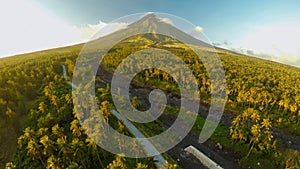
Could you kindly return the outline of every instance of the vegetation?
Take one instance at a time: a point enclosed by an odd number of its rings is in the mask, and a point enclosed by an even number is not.
[[[250,149],[247,156],[247,158],[255,146],[257,150],[262,151],[267,151],[270,149],[276,149],[275,145],[271,145],[271,143],[273,136],[270,130],[271,126],[269,119],[261,119],[258,111],[257,111],[252,108],[249,108],[235,118],[232,123],[232,129],[230,130],[230,134],[231,134],[233,139],[245,143],[249,143],[250,145]]]
[[[71,47],[56,49],[11,57],[3,58],[0,61],[0,139],[0,168],[4,167],[5,163],[11,160],[13,153],[16,149],[17,140],[18,136],[22,134],[23,127],[27,125],[25,120],[29,113],[30,109],[35,108],[43,98],[42,92],[44,87],[50,82],[59,81],[61,76],[61,63],[65,61],[65,56],[69,56],[71,58],[75,58],[80,49],[80,45]]]
[[[96,145],[84,132],[73,110],[71,90],[64,79],[61,66],[66,63],[68,75],[72,75],[74,64],[82,45],[75,46],[39,52],[6,58],[0,60],[0,156],[0,167],[15,168],[93,168],[97,167],[106,168],[148,168],[153,165],[153,159],[134,159],[124,158],[121,154],[116,156],[107,152]],[[280,129],[295,136],[300,136],[300,90],[300,69],[293,67],[242,55],[218,49],[226,73],[227,91],[227,98],[226,112],[236,116],[232,123],[230,131],[229,126],[220,125],[212,137],[210,141],[216,143],[220,143],[225,149],[247,158],[240,158],[242,165],[257,167],[258,160],[265,167],[295,168],[299,167],[300,161],[299,152],[279,144],[272,136],[272,126]],[[127,55],[149,46],[168,50],[180,57],[194,73],[200,92],[202,102],[208,104],[210,100],[210,83],[207,72],[201,61],[186,46],[175,40],[160,35],[153,36],[149,35],[137,35],[119,43],[106,55],[101,66],[105,71],[112,72]],[[156,87],[162,89],[171,96],[178,97],[179,91],[175,80],[165,72],[157,69],[148,69],[136,76],[134,84],[152,88]],[[99,106],[106,120],[120,132],[130,134],[120,121],[111,116],[109,111],[113,106],[108,89],[109,85],[106,89],[98,89],[97,94],[102,102]],[[142,126],[136,125],[148,136],[161,132],[162,124],[158,121]],[[199,117],[193,129],[197,134],[201,129],[204,119]],[[179,73],[175,75],[179,77],[185,86],[190,82]],[[175,107],[167,107],[166,114],[176,114]],[[142,104],[138,102],[137,98],[133,97],[132,102],[135,107],[139,108]],[[141,46],[137,47],[130,47],[130,43],[138,39]],[[122,69],[130,69],[132,65],[140,66],[133,61]],[[199,47],[199,50],[207,50],[208,58],[211,51],[205,48]],[[168,164],[167,168],[176,168],[176,165]],[[15,151],[14,159],[11,157]]]
[[[223,61],[226,74],[227,90],[227,98],[226,113],[230,113],[236,116],[232,123],[231,130],[227,134],[231,134],[232,138],[227,137],[226,142],[232,141],[235,144],[245,144],[248,150],[247,152],[241,151],[239,152],[249,160],[241,160],[242,163],[254,167],[259,167],[264,165],[268,167],[284,167],[283,161],[288,160],[284,158],[287,149],[277,145],[278,141],[274,140],[271,129],[271,125],[293,135],[298,136],[299,120],[299,92],[295,86],[299,86],[300,72],[298,68],[288,66],[256,58],[245,56],[220,49],[217,52]],[[138,51],[148,46],[164,49],[170,51],[180,57],[189,67],[197,78],[199,86],[202,102],[206,104],[210,102],[210,82],[204,66],[186,46],[177,41],[168,39],[173,44],[171,48],[162,35],[156,39],[159,43],[154,44],[146,38],[146,36],[138,35],[138,37],[132,37],[116,45],[116,49],[106,55],[102,67],[107,70],[111,71],[115,69],[119,64],[129,53]],[[158,88],[162,89],[169,94],[175,96],[179,95],[178,87],[175,80],[166,72],[156,69],[147,69],[136,76],[133,83],[151,88]],[[135,38],[140,40],[147,39],[143,41],[145,46],[138,48],[126,49]],[[256,165],[259,156],[269,156],[273,161],[265,161],[265,164]],[[132,69],[131,64],[137,67],[141,64],[133,60],[122,68],[127,71]],[[183,84],[188,85],[189,82],[180,73],[176,75],[182,80]],[[239,149],[239,146],[232,146],[232,143],[229,149]],[[255,148],[255,153],[251,154]],[[206,50],[204,47],[199,49]],[[152,129],[160,126],[153,127],[152,125]],[[228,125],[227,130],[230,130]],[[173,66],[170,71],[174,68]]]
[[[155,165],[146,161],[149,159],[134,159],[124,158],[122,154],[116,156],[100,148],[92,139],[87,136],[79,123],[73,108],[72,104],[69,100],[70,98],[71,88],[63,83],[56,83],[50,82],[44,89],[44,94],[46,99],[39,104],[38,108],[31,110],[29,120],[30,124],[25,129],[23,134],[18,139],[18,151],[12,163],[8,163],[6,167],[17,168],[99,168],[97,167],[106,168],[149,168],[149,166]],[[119,132],[127,132],[123,129],[121,122],[118,121]],[[110,108],[102,105],[101,106],[103,110]],[[169,167],[173,165],[168,164]]]
[[[217,52],[222,60],[226,75],[227,90],[226,91],[228,96],[227,107],[228,111],[237,115],[244,110],[251,108],[258,109],[261,113],[262,118],[267,118],[277,127],[292,134],[300,136],[299,130],[300,104],[299,81],[300,83],[300,70],[297,68],[277,63],[247,56],[240,55],[226,50],[218,49]],[[175,40],[170,39],[161,35],[157,39],[148,35],[137,35],[119,43],[104,57],[102,66],[104,69],[113,71],[122,61],[125,58],[130,54],[150,46],[156,48],[168,50],[182,59],[193,72],[196,78],[203,98],[209,98],[211,87],[209,78],[205,68],[201,61],[187,46]],[[137,79],[151,86],[158,86],[164,90],[174,94],[175,93],[179,94],[175,84],[178,83],[166,72],[156,69],[146,69]],[[131,70],[133,64],[137,67],[145,63],[137,63],[132,60],[124,66],[123,70]],[[188,78],[182,76],[182,72],[177,72],[176,76],[180,77],[183,84],[189,85]],[[199,50],[208,51],[203,53],[209,56],[213,53],[209,49],[199,47]],[[140,46],[130,46],[130,43],[135,42],[134,39],[139,39]],[[170,72],[176,68],[173,64],[170,68]],[[154,43],[155,40],[159,42]],[[170,63],[167,61],[164,63]]]

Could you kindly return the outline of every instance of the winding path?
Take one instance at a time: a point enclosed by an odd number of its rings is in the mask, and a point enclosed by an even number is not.
[[[158,168],[162,168],[166,163],[166,161],[163,157],[158,151],[152,143],[146,139],[138,139],[141,138],[146,138],[133,124],[115,110],[111,110],[111,113],[117,118],[122,121],[123,121],[124,124],[129,130],[137,139],[144,147],[145,151],[149,153],[150,154],[159,154],[155,156],[154,157],[155,163]],[[62,65],[63,71],[63,75],[66,80],[67,78],[67,74],[65,65]],[[69,81],[67,81],[67,85],[68,83],[72,88],[77,89],[77,86],[71,82]]]
[[[139,139],[142,138],[146,138],[133,124],[116,111],[115,110],[111,110],[112,114],[120,120],[123,121],[124,124],[137,139],[144,147],[144,148],[148,153],[151,152],[151,154],[159,154],[158,150],[154,147],[152,143],[146,139]],[[166,164],[166,160],[161,156],[163,155],[156,155],[155,157],[154,155],[154,160],[157,161],[156,164],[158,168]]]

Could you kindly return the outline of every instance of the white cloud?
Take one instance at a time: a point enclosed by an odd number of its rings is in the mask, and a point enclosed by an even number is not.
[[[295,22],[288,22],[284,23],[276,23],[269,25],[263,25],[254,29],[250,32],[244,37],[242,39],[238,44],[257,53],[256,54],[261,56],[270,55],[270,60],[271,60],[287,64],[300,66],[300,45],[299,47],[300,41],[300,24]]]
[[[20,1],[13,0],[11,1],[2,1],[0,5],[0,19],[1,23],[0,32],[0,45],[1,47],[0,56],[4,56],[43,49],[76,43],[77,42],[81,42],[82,40],[75,30],[71,27],[65,24],[58,19],[51,15],[47,13],[40,8],[32,1],[18,0]]]
[[[203,28],[199,26],[196,26],[194,30],[196,32],[202,32],[203,30]]]
[[[101,29],[107,25],[108,24],[101,21],[100,20],[98,24],[90,24],[78,26],[75,26],[73,27],[83,39],[87,40],[93,37],[95,33],[96,33]]]
[[[171,19],[167,18],[160,18],[161,21],[168,24],[173,25],[174,25]]]
[[[48,13],[33,1],[31,0],[12,0],[8,1],[0,1],[0,20],[1,24],[0,31],[0,44],[1,48],[0,53],[0,57],[8,56],[17,54],[24,53],[57,47],[70,45],[87,41],[97,32],[102,28],[105,30],[100,31],[99,35],[102,36],[106,34],[125,27],[126,24],[122,23],[108,24],[100,21],[98,24],[92,25],[74,26],[68,25],[55,16]]]
[[[281,56],[277,56],[273,54],[269,53],[253,51],[254,50],[248,49],[238,48],[230,47],[229,50],[239,53],[251,56],[254,56],[260,58],[277,62],[293,66],[300,67],[300,57],[294,56],[290,54],[286,53],[282,53],[282,55]]]
[[[190,36],[191,35],[195,37],[200,37],[201,36],[204,29],[202,27],[198,26],[197,26],[190,32]]]
[[[91,24],[80,26],[74,26],[74,28],[82,38],[86,41],[99,38],[100,37],[107,35],[116,31],[122,29],[126,28],[128,25],[127,23],[105,23],[101,21],[100,20],[98,24]]]

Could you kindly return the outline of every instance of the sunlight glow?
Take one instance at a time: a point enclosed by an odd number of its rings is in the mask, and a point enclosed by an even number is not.
[[[259,52],[272,54],[278,57],[286,57],[286,59],[299,59],[300,55],[300,25],[293,23],[276,23],[278,24],[267,25],[259,27],[248,33],[242,40],[241,45],[245,48],[255,51]]]
[[[44,11],[37,5],[33,1],[27,0],[29,1],[21,0],[19,1],[13,0],[11,1],[5,1],[1,2],[0,7],[0,18],[1,22],[0,35],[1,38],[0,43],[1,48],[0,52],[0,56],[4,56],[27,52],[50,48],[53,47],[57,47],[65,45],[77,43],[83,40],[77,30],[70,26],[65,24],[55,17],[49,14]]]
[[[0,19],[1,23],[0,34],[0,44],[1,48],[0,53],[0,57],[10,56],[12,55],[47,49],[57,47],[66,46],[88,41],[96,33],[102,28],[107,25],[107,23],[101,22],[94,24],[76,26],[67,24],[57,17],[49,13],[35,2],[31,0],[13,0],[7,1],[0,2]],[[110,31],[102,32],[102,36],[108,33],[110,33],[124,27],[124,23],[109,25]]]

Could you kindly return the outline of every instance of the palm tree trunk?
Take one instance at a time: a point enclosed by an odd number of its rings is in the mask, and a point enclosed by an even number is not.
[[[250,154],[254,146],[254,143],[252,143],[251,147],[246,157],[247,159]]]
[[[102,168],[104,169],[104,166],[99,156],[99,154],[97,149],[96,147],[96,152],[98,160],[99,161]]]

